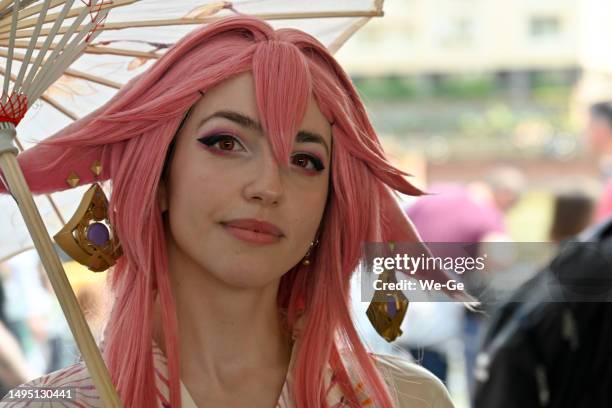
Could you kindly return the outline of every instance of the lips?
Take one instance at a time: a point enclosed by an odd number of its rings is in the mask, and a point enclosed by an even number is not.
[[[259,233],[263,233],[280,237],[284,236],[282,232],[279,228],[272,224],[264,221],[260,221],[255,219],[237,219],[222,223],[225,225],[231,227],[238,228],[248,230]]]
[[[271,244],[279,241],[284,235],[280,229],[271,223],[254,219],[237,219],[221,223],[229,233],[241,240],[256,244]]]

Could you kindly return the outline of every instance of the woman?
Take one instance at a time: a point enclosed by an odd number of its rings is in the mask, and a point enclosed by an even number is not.
[[[19,156],[31,189],[38,193],[62,190],[70,173],[79,175],[79,185],[95,181],[88,168],[98,160],[102,168],[97,180],[113,180],[109,219],[121,242],[123,252],[109,278],[115,300],[105,332],[103,354],[125,407],[182,406],[314,407],[355,406],[398,407],[453,406],[444,387],[429,372],[400,360],[367,354],[354,328],[347,306],[349,278],[359,262],[363,241],[414,241],[418,238],[393,197],[392,190],[414,195],[421,193],[404,179],[405,174],[388,163],[361,101],[346,74],[317,40],[292,28],[275,31],[267,24],[254,18],[235,17],[196,30],[185,37],[145,73],[132,81],[103,107],[59,132],[50,140]],[[83,362],[32,383],[91,385]],[[100,404],[94,390],[81,390],[79,402],[88,407]]]

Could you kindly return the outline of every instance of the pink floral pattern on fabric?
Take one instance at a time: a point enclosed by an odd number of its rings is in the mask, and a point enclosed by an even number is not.
[[[25,387],[74,387],[76,392],[75,398],[71,400],[48,402],[35,402],[29,401],[8,402],[4,400],[0,401],[0,408],[27,407],[35,408],[56,407],[103,408],[102,402],[97,392],[84,362],[81,361],[70,366],[41,377],[23,385]],[[153,353],[155,373],[155,381],[157,392],[159,408],[171,408],[169,401],[169,387],[166,357],[160,348],[153,341]],[[349,406],[345,401],[340,385],[336,381],[329,364],[325,376],[327,395],[326,399],[329,407],[340,408]],[[290,372],[286,379],[277,403],[276,408],[296,408],[290,386],[292,379]],[[185,386],[181,383],[181,396],[183,408],[197,408]],[[357,384],[356,389],[364,406],[371,406],[369,398],[359,388],[361,384]],[[290,368],[295,356],[295,347],[291,357]]]

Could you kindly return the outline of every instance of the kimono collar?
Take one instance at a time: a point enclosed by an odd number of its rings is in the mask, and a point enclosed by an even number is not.
[[[168,378],[167,359],[162,350],[158,347],[157,343],[153,340],[153,352],[155,372],[155,381],[158,392],[159,408],[170,408],[169,383]],[[292,347],[290,361],[286,378],[284,383],[275,408],[295,408],[295,401],[292,392],[293,372],[299,341],[295,341]],[[324,374],[325,388],[327,392],[326,399],[329,407],[342,407],[344,398],[339,384],[335,381],[332,369],[328,362]],[[187,388],[181,380],[180,382],[182,408],[197,408],[197,407]]]

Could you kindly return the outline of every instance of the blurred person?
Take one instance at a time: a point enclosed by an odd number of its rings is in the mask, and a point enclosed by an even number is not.
[[[0,395],[4,395],[12,388],[20,384],[33,378],[36,374],[30,371],[27,363],[19,345],[12,333],[8,330],[4,324],[0,320]]]
[[[525,178],[519,170],[508,166],[500,166],[492,169],[482,181],[475,181],[466,185],[458,184],[435,184],[427,189],[429,195],[419,198],[406,211],[424,242],[451,243],[464,243],[469,256],[475,257],[484,250],[484,245],[491,242],[510,242],[503,216],[519,201],[525,187]],[[482,333],[483,315],[463,308],[460,304],[442,305],[419,305],[415,303],[412,307],[427,309],[436,308],[439,312],[417,313],[408,313],[406,326],[431,326],[430,315],[445,316],[449,319],[456,319],[459,312],[463,314],[463,323],[448,322],[434,327],[420,338],[421,331],[414,331],[407,337],[408,347],[418,354],[423,365],[445,381],[448,368],[448,350],[445,345],[454,343],[450,340],[463,337],[464,352],[467,380],[469,389],[473,389],[473,370],[478,347]],[[486,279],[473,273],[463,275],[467,288],[477,295],[485,286]],[[437,253],[432,248],[432,254],[440,256],[458,256],[453,253]],[[426,321],[421,323],[416,320],[422,315]],[[439,251],[451,250],[450,246]]]
[[[4,395],[8,390],[23,382],[33,377],[29,370],[21,349],[14,336],[9,330],[6,325],[7,321],[4,311],[5,303],[4,280],[8,275],[8,270],[4,263],[0,263],[0,395]]]
[[[612,101],[605,101],[593,104],[590,108],[589,113],[589,120],[586,131],[587,139],[591,149],[598,158],[600,170],[604,184],[604,188],[598,203],[596,211],[596,218],[601,221],[612,215]]]
[[[403,334],[397,341],[397,345],[410,352],[415,361],[436,375],[448,387],[448,376],[450,365],[450,357],[453,353],[453,349],[456,345],[456,340],[460,337],[463,312],[464,306],[459,302],[411,302],[401,327]]]
[[[561,240],[558,255],[542,270],[515,292],[512,297],[493,314],[477,359],[476,384],[473,400],[474,408],[541,408],[607,408],[612,406],[612,245],[612,218],[576,236],[555,235],[555,239]],[[578,226],[585,217],[580,214],[572,224]]]
[[[51,283],[43,269],[41,264],[39,264],[39,274],[45,290],[47,294],[40,304],[44,311],[40,324],[45,335],[40,341],[45,354],[45,373],[52,372],[78,361],[79,356],[78,349],[60,305],[53,290]],[[77,301],[80,295],[77,292]]]
[[[50,303],[53,297],[44,285],[41,263],[36,252],[32,250],[18,254],[4,263],[8,271],[8,276],[4,281],[6,300],[5,310],[8,324],[16,337],[23,350],[29,365],[34,372],[41,374],[46,371],[49,358],[48,335],[48,314]]]
[[[549,235],[552,242],[558,243],[566,239],[578,234],[591,225],[594,220],[596,204],[594,196],[583,189],[573,188],[573,189],[559,192],[555,194],[553,205],[553,215]]]
[[[102,300],[100,294],[100,290],[96,286],[96,284],[87,284],[80,287],[77,294],[77,299],[85,317],[90,325],[91,326],[97,326],[101,317]]]

